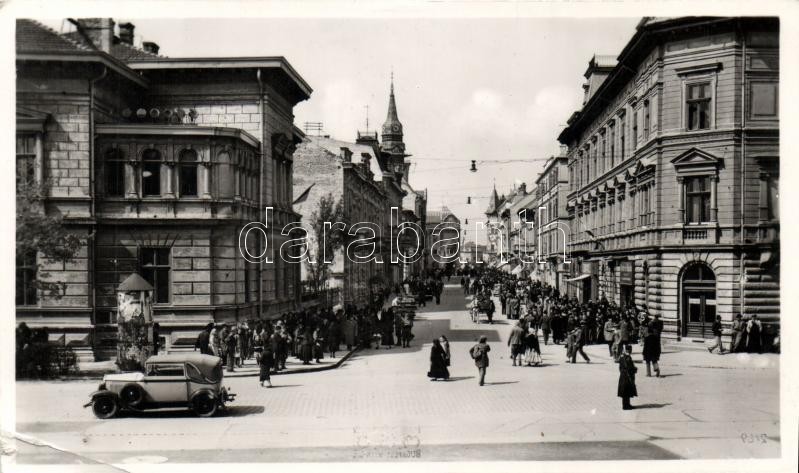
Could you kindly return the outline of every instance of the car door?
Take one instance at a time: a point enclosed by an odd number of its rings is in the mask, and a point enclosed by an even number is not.
[[[187,402],[187,380],[183,363],[154,363],[147,365],[146,375],[144,380],[144,384],[148,397],[154,402],[162,403],[181,402]]]

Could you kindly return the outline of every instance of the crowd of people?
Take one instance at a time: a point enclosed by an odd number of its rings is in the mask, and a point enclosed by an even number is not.
[[[623,409],[631,409],[630,398],[637,396],[635,381],[636,368],[631,357],[634,345],[639,345],[646,368],[646,376],[661,377],[660,361],[664,324],[658,313],[651,316],[646,306],[621,307],[603,296],[597,301],[580,302],[576,297],[564,294],[546,283],[525,279],[490,268],[481,268],[477,270],[466,270],[460,275],[464,295],[473,296],[471,309],[486,313],[490,323],[493,318],[493,298],[499,299],[501,314],[515,322],[507,339],[513,366],[535,365],[540,362],[539,330],[545,343],[563,344],[566,350],[566,363],[576,363],[578,354],[588,364],[591,360],[582,347],[593,344],[607,344],[609,356],[619,365],[618,396],[622,398]],[[739,313],[728,331],[730,336],[729,352],[763,352],[763,326],[753,313],[746,321]],[[488,347],[484,339],[470,350],[480,374],[480,385],[484,385],[485,369],[488,365]],[[718,316],[712,327],[714,341],[708,347],[709,351],[726,352],[722,342],[723,326]]]

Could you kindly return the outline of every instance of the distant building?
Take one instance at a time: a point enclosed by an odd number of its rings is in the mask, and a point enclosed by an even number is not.
[[[427,250],[430,256],[429,266],[442,268],[450,264],[458,265],[462,241],[462,236],[460,219],[451,212],[446,206],[442,206],[441,209],[436,211],[432,210],[427,210],[426,229]]]
[[[466,262],[468,264],[484,264],[486,256],[486,245],[478,244],[472,241],[464,243],[461,253],[461,260]]]
[[[568,146],[569,190],[567,207],[571,218],[572,281],[581,281],[571,293],[584,300],[606,297],[622,306],[645,307],[665,320],[665,337],[698,340],[712,337],[711,325],[718,314],[727,328],[737,314],[758,314],[772,336],[780,319],[779,127],[779,20],[775,18],[645,18],[614,63],[597,56],[588,63],[585,104],[570,118],[558,141]]]
[[[117,285],[133,272],[139,272],[154,288],[154,321],[160,325],[162,351],[191,350],[199,330],[210,322],[230,322],[272,316],[294,309],[298,298],[299,267],[276,259],[274,264],[247,263],[238,252],[239,231],[249,222],[265,220],[264,207],[272,207],[271,224],[281,226],[299,219],[292,207],[293,149],[303,134],[292,125],[293,107],[310,96],[311,88],[283,57],[170,58],[160,55],[156,43],[144,43],[144,49],[133,46],[133,24],[119,24],[119,37],[114,34],[114,21],[109,18],[76,19],[76,32],[60,34],[32,20],[19,19],[16,24],[17,163],[21,178],[49,184],[43,212],[63,215],[68,227],[86,243],[75,262],[43,262],[40,254],[32,254],[17,266],[17,320],[33,327],[48,327],[51,339],[63,339],[83,360],[115,354]],[[54,298],[27,285],[38,276],[66,283],[64,297]],[[285,238],[278,233],[269,244],[278,247]]]

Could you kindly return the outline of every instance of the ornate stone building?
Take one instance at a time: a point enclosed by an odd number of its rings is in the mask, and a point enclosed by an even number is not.
[[[772,333],[779,321],[779,109],[779,24],[777,18],[690,18],[644,18],[616,61],[610,64],[605,57],[596,57],[589,63],[585,105],[573,114],[558,140],[567,145],[570,186],[567,203],[571,218],[573,271],[571,278],[585,281],[574,293],[584,299],[604,296],[624,306],[635,304],[663,317],[666,337],[700,341],[711,336],[710,326],[718,314],[727,327],[737,314],[759,314]]]
[[[295,307],[299,288],[299,267],[276,259],[274,264],[245,262],[237,249],[240,229],[248,222],[265,220],[265,207],[271,207],[270,224],[282,226],[299,218],[292,208],[292,151],[303,134],[293,126],[293,106],[310,97],[311,89],[283,57],[211,58],[171,58],[158,55],[158,45],[144,42],[144,50],[133,46],[133,24],[120,24],[117,36],[113,19],[76,19],[74,33],[60,34],[32,20],[17,21],[17,159],[22,169],[30,162],[36,181],[49,183],[44,212],[62,215],[70,230],[82,236],[85,245],[76,260],[64,264],[38,261],[51,280],[66,283],[65,295],[58,299],[23,288],[17,299],[17,321],[48,328],[52,339],[62,339],[84,358],[103,357],[115,350],[116,286],[132,272],[138,272],[154,286],[154,320],[160,324],[161,346],[168,351],[192,348],[198,330],[209,322],[234,321],[275,315]],[[268,243],[272,249],[286,239],[276,233]],[[30,271],[26,264],[16,271]]]

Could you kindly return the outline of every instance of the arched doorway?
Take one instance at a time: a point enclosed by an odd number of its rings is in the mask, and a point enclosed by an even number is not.
[[[691,263],[682,271],[681,286],[682,336],[697,338],[712,338],[713,335],[711,329],[716,316],[716,279],[712,269],[706,263]]]

